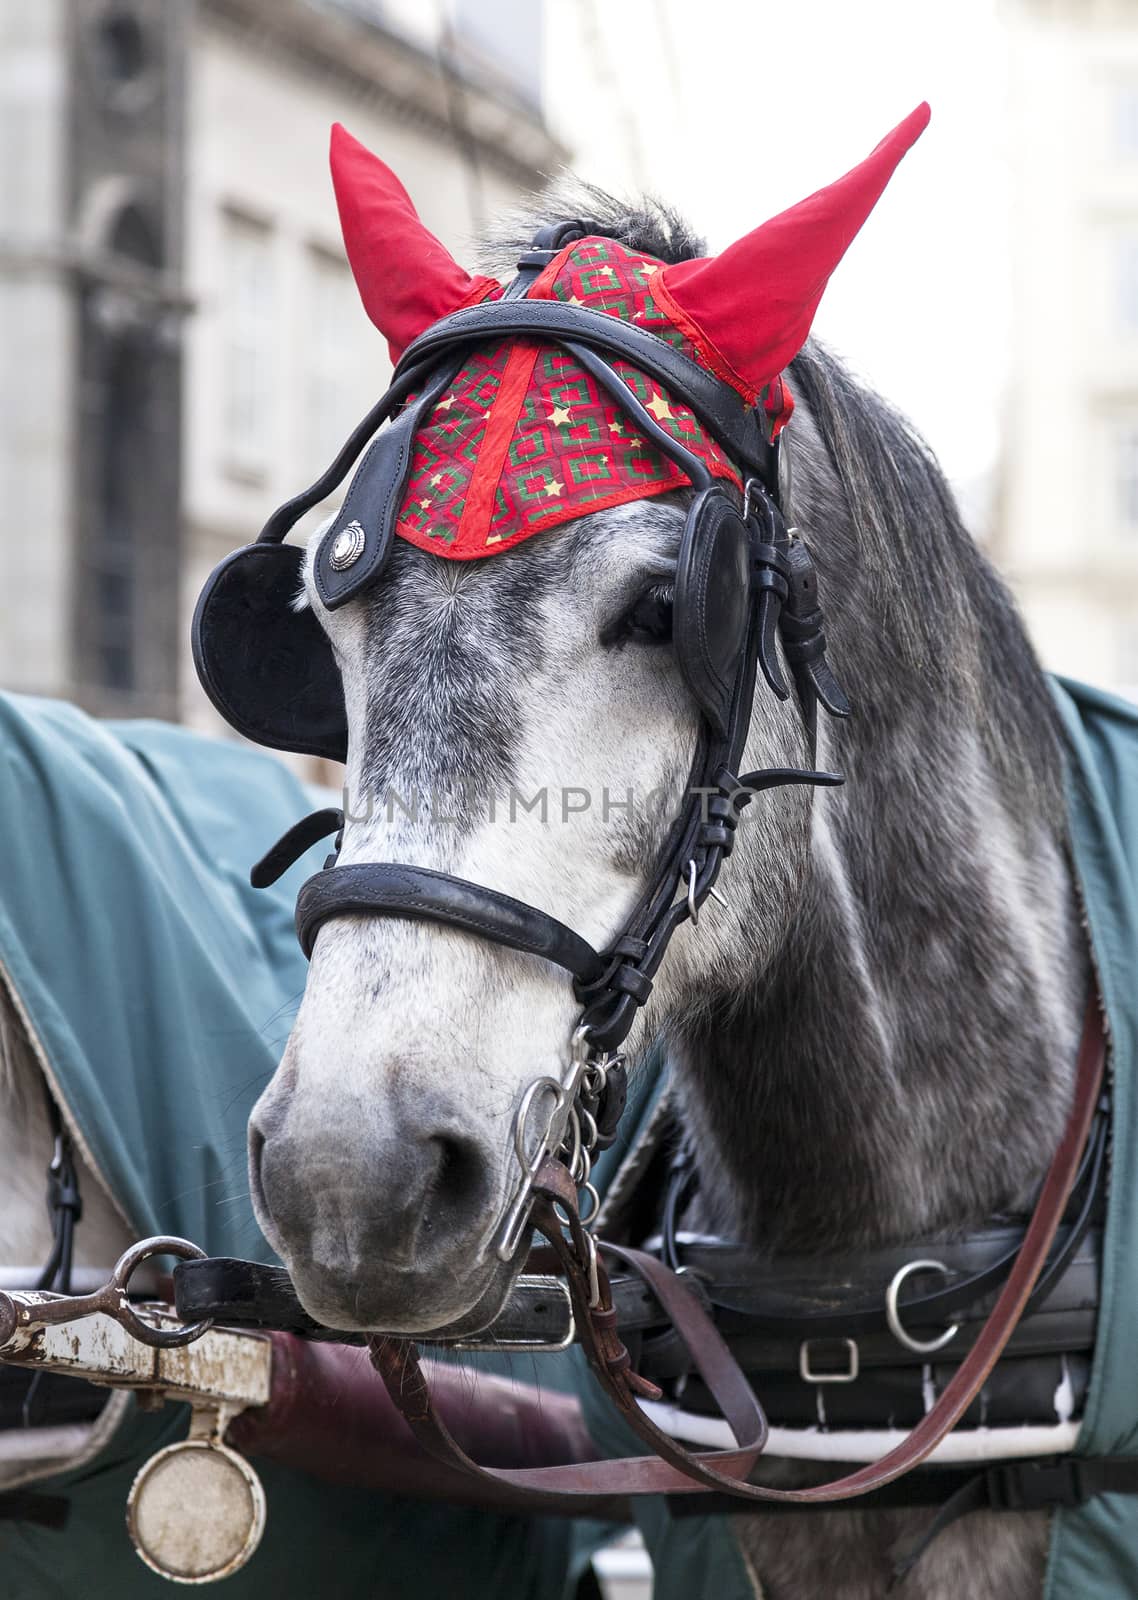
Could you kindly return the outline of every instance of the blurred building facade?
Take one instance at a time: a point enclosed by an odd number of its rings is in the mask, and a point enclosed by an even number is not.
[[[1010,576],[1045,665],[1109,685],[1138,686],[1138,0],[1010,0],[1004,9],[1009,33],[1009,126],[1012,175],[1013,321],[1002,493],[991,553]]]
[[[399,171],[427,224],[456,252],[466,251],[486,217],[538,182],[565,157],[540,115],[542,8],[520,0],[454,0],[432,7],[401,0],[138,0],[0,0],[0,489],[6,509],[7,583],[0,601],[0,681],[7,687],[67,696],[99,712],[177,716],[212,724],[187,657],[188,616],[203,576],[223,553],[254,536],[270,509],[315,477],[386,385],[385,344],[362,313],[342,251],[326,161],[329,124],[340,119]]]
[[[83,9],[47,0],[41,6],[0,6],[0,196],[0,490],[9,520],[4,546],[9,578],[0,603],[0,671],[11,686],[63,694],[104,685],[108,709],[125,706],[124,686],[146,679],[151,706],[167,713],[175,707],[177,667],[167,643],[176,621],[177,595],[164,576],[178,566],[180,484],[182,180],[185,12],[145,0],[131,11],[83,15]]]

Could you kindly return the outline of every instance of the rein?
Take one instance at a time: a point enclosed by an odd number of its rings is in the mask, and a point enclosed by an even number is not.
[[[445,1464],[517,1492],[517,1505],[539,1512],[564,1505],[565,1498],[719,1491],[741,1501],[810,1505],[840,1502],[876,1491],[919,1466],[961,1419],[987,1379],[1017,1326],[1043,1269],[1074,1185],[1100,1097],[1107,1047],[1097,993],[1088,1002],[1078,1057],[1072,1107],[1019,1251],[993,1309],[966,1358],[925,1417],[894,1451],[827,1484],[785,1491],[745,1481],[763,1454],[767,1431],[764,1413],[748,1382],[689,1282],[645,1252],[607,1245],[601,1247],[646,1282],[686,1344],[691,1360],[735,1435],[736,1449],[694,1453],[657,1427],[642,1411],[638,1401],[658,1398],[660,1391],[635,1373],[618,1331],[608,1275],[577,1215],[573,1185],[561,1163],[546,1161],[536,1178],[534,1222],[567,1282],[579,1339],[593,1373],[630,1428],[654,1453],[649,1456],[555,1467],[509,1470],[481,1468],[458,1446],[435,1413],[414,1342],[378,1335],[369,1342],[372,1362],[420,1445]]]

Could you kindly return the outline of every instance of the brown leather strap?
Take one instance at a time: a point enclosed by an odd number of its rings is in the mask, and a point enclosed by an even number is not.
[[[441,1464],[418,1447],[398,1409],[354,1346],[308,1340],[273,1329],[271,1394],[267,1404],[242,1412],[228,1427],[226,1438],[246,1455],[263,1457],[319,1478],[401,1495],[490,1508],[514,1508],[514,1490]],[[585,1461],[602,1454],[589,1437],[576,1397],[480,1371],[474,1383],[469,1369],[429,1359],[425,1364],[435,1406],[456,1439],[485,1465],[516,1466]],[[608,1497],[597,1506],[596,1515],[613,1515]],[[97,1405],[103,1405],[104,1391],[92,1389]],[[590,1514],[575,1501],[573,1515]],[[57,1381],[73,1390],[75,1381],[61,1378]]]
[[[616,1327],[609,1283],[603,1264],[597,1263],[597,1304],[590,1306],[589,1248],[576,1211],[576,1190],[561,1163],[547,1162],[537,1177],[534,1225],[545,1234],[560,1269],[566,1276],[573,1301],[579,1339],[594,1372],[627,1421],[642,1435],[649,1429],[654,1456],[523,1469],[484,1469],[464,1453],[436,1410],[414,1344],[381,1336],[370,1342],[371,1360],[421,1447],[443,1463],[515,1488],[519,1508],[563,1511],[600,1496],[611,1497],[614,1503],[631,1495],[659,1492],[661,1469],[668,1474],[668,1485],[690,1490],[692,1473],[702,1461],[649,1422],[636,1405],[637,1397],[659,1398],[660,1391],[634,1372]],[[729,1420],[740,1446],[736,1451],[708,1452],[706,1459],[733,1473],[729,1478],[708,1469],[707,1487],[734,1490],[755,1464],[766,1441],[767,1425],[756,1397],[720,1335],[684,1282],[651,1258],[633,1250],[619,1252],[635,1272],[644,1269],[681,1336],[688,1340],[692,1361]],[[567,1240],[553,1205],[562,1207],[571,1229]]]
[[[652,1423],[636,1402],[659,1392],[634,1373],[617,1331],[607,1276],[598,1262],[595,1303],[591,1305],[590,1247],[576,1213],[575,1192],[566,1170],[557,1163],[547,1163],[538,1178],[534,1224],[546,1237],[568,1282],[581,1343],[593,1371],[627,1423],[655,1452],[653,1456],[515,1470],[483,1469],[462,1451],[434,1410],[413,1343],[382,1337],[371,1342],[372,1361],[421,1446],[448,1465],[516,1490],[516,1504],[536,1510],[563,1509],[582,1498],[718,1490],[746,1500],[813,1504],[847,1500],[883,1486],[918,1466],[958,1422],[983,1385],[1016,1326],[1045,1261],[1068,1200],[1100,1092],[1105,1060],[1104,1022],[1096,992],[1089,1001],[1078,1058],[1073,1104],[1017,1259],[976,1342],[933,1407],[897,1448],[878,1460],[828,1484],[782,1491],[744,1482],[766,1443],[766,1420],[746,1378],[693,1291],[660,1262],[637,1251],[604,1247],[646,1280],[684,1339],[693,1363],[735,1434],[736,1449],[692,1453]],[[556,1204],[568,1219],[569,1235],[554,1209]]]

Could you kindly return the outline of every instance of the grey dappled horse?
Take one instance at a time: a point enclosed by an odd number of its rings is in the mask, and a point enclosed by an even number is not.
[[[793,485],[788,515],[814,552],[825,602],[831,657],[856,710],[848,725],[822,724],[817,764],[845,771],[842,790],[782,789],[757,800],[720,884],[727,899],[678,932],[632,1042],[635,1050],[664,1035],[701,1182],[694,1222],[767,1250],[840,1250],[961,1232],[1030,1203],[1064,1125],[1088,980],[1088,960],[1065,856],[1061,747],[1047,688],[1009,595],[966,531],[936,462],[910,426],[815,343],[791,364]],[[452,872],[539,906],[603,948],[640,892],[663,844],[665,817],[648,809],[607,822],[596,805],[550,827],[530,812],[492,824],[477,800],[508,784],[644,794],[683,786],[698,718],[665,637],[652,637],[636,608],[673,570],[686,500],[683,493],[588,516],[487,562],[449,563],[397,539],[386,569],[363,600],[328,614],[309,583],[308,600],[332,640],[344,678],[351,739],[343,861],[404,861]],[[286,1257],[309,1310],[333,1324],[418,1333],[505,1298],[510,1274],[488,1250],[512,1176],[511,1122],[525,1084],[559,1067],[577,1008],[563,974],[532,959],[444,928],[393,919],[343,918],[322,928],[300,1012],[280,1069],[253,1116],[253,1189],[265,1231]],[[931,1511],[862,1512],[853,1507],[788,1518],[749,1513],[735,1523],[760,1591],[770,1597],[864,1600],[883,1593],[894,1553],[927,1526]],[[933,1545],[907,1584],[913,1600],[1005,1600],[1039,1594],[1046,1548],[1046,1516],[981,1514],[958,1522]],[[700,246],[669,214],[576,196],[528,222],[584,218],[586,229],[670,262],[697,255]],[[744,764],[752,768],[811,764],[797,708],[758,695]],[[361,797],[428,792],[460,804],[463,820],[446,826]],[[770,1462],[771,1481],[805,1482],[813,1468]]]

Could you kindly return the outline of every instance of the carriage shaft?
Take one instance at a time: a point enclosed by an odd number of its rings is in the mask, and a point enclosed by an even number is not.
[[[168,1348],[149,1347],[104,1312],[94,1312],[69,1321],[38,1320],[35,1311],[51,1302],[47,1296],[34,1292],[0,1293],[0,1363],[26,1366],[87,1379],[91,1382],[152,1392],[170,1400],[187,1401],[196,1407],[219,1407],[232,1414],[247,1407],[264,1405],[270,1396],[272,1351],[265,1335],[249,1330],[209,1329],[191,1345]],[[180,1327],[178,1317],[153,1307],[147,1313],[156,1327]]]

